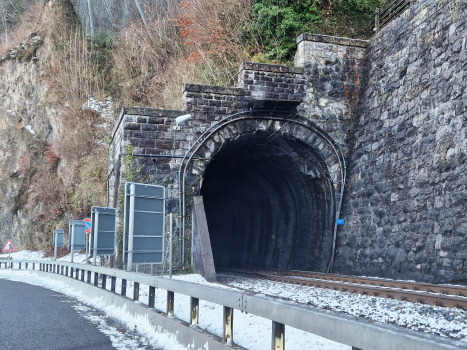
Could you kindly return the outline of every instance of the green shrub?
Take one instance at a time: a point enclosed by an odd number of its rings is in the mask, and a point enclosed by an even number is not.
[[[310,23],[319,23],[321,20],[321,14],[318,0],[305,0],[301,1],[293,0],[258,0],[254,5],[253,9],[256,16],[256,31],[261,38],[270,59],[277,59],[281,61],[290,58],[296,48],[295,37],[302,32],[307,31]]]

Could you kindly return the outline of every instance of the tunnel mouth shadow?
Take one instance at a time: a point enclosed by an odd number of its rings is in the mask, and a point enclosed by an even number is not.
[[[331,256],[332,234],[335,211],[335,199],[333,185],[325,162],[318,150],[305,142],[292,136],[278,133],[257,131],[251,134],[242,135],[223,144],[213,156],[204,173],[201,189],[204,202],[214,260],[216,268],[250,268],[294,270],[325,271]]]

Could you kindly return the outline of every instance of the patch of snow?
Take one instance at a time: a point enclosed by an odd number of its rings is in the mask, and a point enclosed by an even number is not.
[[[32,128],[31,125],[28,125],[24,128],[32,134],[35,135],[35,133]]]
[[[96,112],[100,114],[101,116],[106,122],[103,123],[95,126],[99,127],[106,127],[111,126],[107,123],[114,121],[114,110],[115,106],[111,97],[103,99],[98,99],[91,97],[83,104],[82,109],[84,110],[88,109]]]

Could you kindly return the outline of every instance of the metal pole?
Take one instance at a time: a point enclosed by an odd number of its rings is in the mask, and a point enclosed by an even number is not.
[[[93,251],[93,263],[94,267],[96,264],[97,256],[97,252],[98,234],[98,226],[99,216],[99,212],[96,211],[94,214],[95,215],[94,218],[95,218],[94,222],[94,226],[92,229],[94,230],[94,234]]]
[[[57,259],[57,239],[58,233],[55,233],[53,234],[54,238],[54,261],[58,260]]]
[[[94,32],[93,19],[92,15],[91,4],[90,0],[87,0],[89,16],[91,31],[91,38],[94,38]]]
[[[135,185],[131,183],[130,188],[130,198],[129,215],[128,238],[128,248],[127,271],[131,271],[132,270],[133,258],[133,246],[134,224],[134,220],[135,198]]]
[[[147,30],[147,26],[148,27],[145,19],[144,12],[142,9],[138,0],[135,0],[135,3],[137,7],[144,24]]]
[[[74,226],[76,225],[72,224],[71,227],[71,263],[73,263],[74,247]]]
[[[90,231],[89,233],[85,233],[85,241],[86,257],[86,262],[87,262],[89,258],[90,248]]]
[[[171,212],[169,215],[170,224],[169,225],[170,228],[169,233],[169,278],[172,278],[172,250],[173,232],[173,215]]]

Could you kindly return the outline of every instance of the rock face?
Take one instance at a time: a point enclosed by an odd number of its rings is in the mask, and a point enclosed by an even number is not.
[[[346,224],[339,234],[336,268],[338,272],[413,279],[434,282],[467,282],[467,219],[465,212],[467,205],[467,123],[467,3],[463,1],[436,1],[426,0],[419,2],[375,36],[369,45],[364,64],[363,81],[359,107],[354,116],[353,131],[349,154],[350,174],[344,201]]]
[[[38,218],[42,210],[42,204],[35,199],[37,195],[33,190],[32,178],[37,171],[37,167],[44,158],[45,144],[53,138],[54,111],[49,108],[46,102],[47,86],[46,81],[47,45],[42,43],[42,39],[38,36],[32,36],[28,45],[32,42],[39,46],[30,51],[33,55],[24,59],[18,59],[22,49],[15,55],[16,50],[10,55],[14,56],[0,62],[0,194],[2,200],[0,211],[0,243],[10,238],[18,248],[41,246],[44,236]]]

